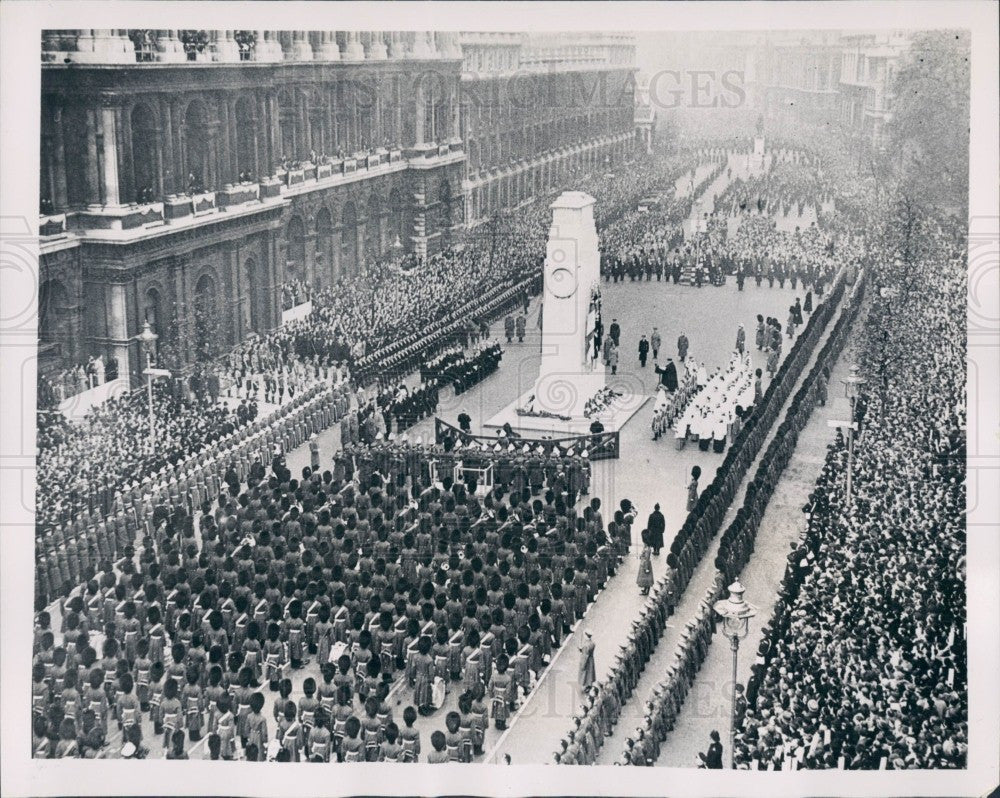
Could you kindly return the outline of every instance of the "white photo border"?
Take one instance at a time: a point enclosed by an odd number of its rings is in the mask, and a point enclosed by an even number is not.
[[[9,0],[0,6],[0,417],[0,751],[0,791],[6,796],[145,794],[281,796],[381,794],[596,795],[974,795],[988,794],[1000,781],[1000,636],[997,631],[1000,614],[1000,404],[1000,255],[1000,200],[997,5],[991,2],[751,2],[567,3],[434,2],[388,3],[278,2],[17,2]],[[347,767],[292,768],[278,764],[94,760],[32,760],[30,748],[30,671],[34,561],[33,524],[37,319],[40,63],[40,33],[42,29],[78,27],[82,23],[110,26],[237,28],[249,28],[444,30],[703,30],[910,29],[963,28],[971,31],[970,248],[970,319],[969,323],[968,536],[969,713],[970,743],[967,770],[875,772],[815,771],[765,772],[616,767],[414,765],[404,768],[357,764]]]

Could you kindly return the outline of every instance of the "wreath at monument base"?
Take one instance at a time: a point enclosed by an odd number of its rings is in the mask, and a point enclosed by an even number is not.
[[[536,410],[533,406],[535,397],[533,394],[528,400],[525,406],[514,408],[518,416],[555,419],[563,421],[571,421],[571,417],[569,416],[543,410]]]
[[[615,399],[623,395],[622,392],[616,391],[607,386],[602,388],[590,399],[586,403],[584,409],[584,417],[591,418],[602,413],[613,403]]]

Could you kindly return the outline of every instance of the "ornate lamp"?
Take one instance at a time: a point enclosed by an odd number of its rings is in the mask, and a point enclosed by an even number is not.
[[[745,587],[737,579],[728,587],[729,597],[716,602],[713,608],[722,621],[722,632],[730,640],[733,659],[730,729],[730,766],[735,769],[735,713],[738,651],[740,641],[746,638],[749,631],[749,622],[757,613],[757,608],[744,600]]]

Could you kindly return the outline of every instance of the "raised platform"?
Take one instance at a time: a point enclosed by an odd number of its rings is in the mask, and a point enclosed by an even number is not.
[[[61,401],[58,406],[58,410],[68,419],[72,421],[81,419],[89,413],[92,408],[99,406],[111,398],[127,394],[129,390],[129,380],[124,377],[105,382]]]
[[[593,418],[582,416],[572,417],[568,420],[538,416],[518,415],[516,408],[524,405],[535,391],[531,390],[521,395],[483,424],[484,430],[493,433],[500,429],[507,423],[519,434],[550,435],[554,437],[573,435],[589,434]],[[608,408],[597,416],[607,432],[619,432],[631,418],[649,400],[651,396],[635,394],[622,394]]]

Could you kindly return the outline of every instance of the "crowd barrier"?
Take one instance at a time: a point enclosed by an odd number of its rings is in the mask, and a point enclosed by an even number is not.
[[[440,418],[435,418],[435,443],[445,446],[447,441],[458,442],[465,446],[475,443],[491,449],[498,445],[505,448],[512,444],[519,453],[526,445],[532,453],[540,446],[547,450],[557,445],[563,451],[573,448],[578,454],[586,451],[590,460],[617,459],[620,453],[620,436],[618,431],[553,438],[536,438],[517,435],[512,437],[493,435],[479,435],[465,432]]]

